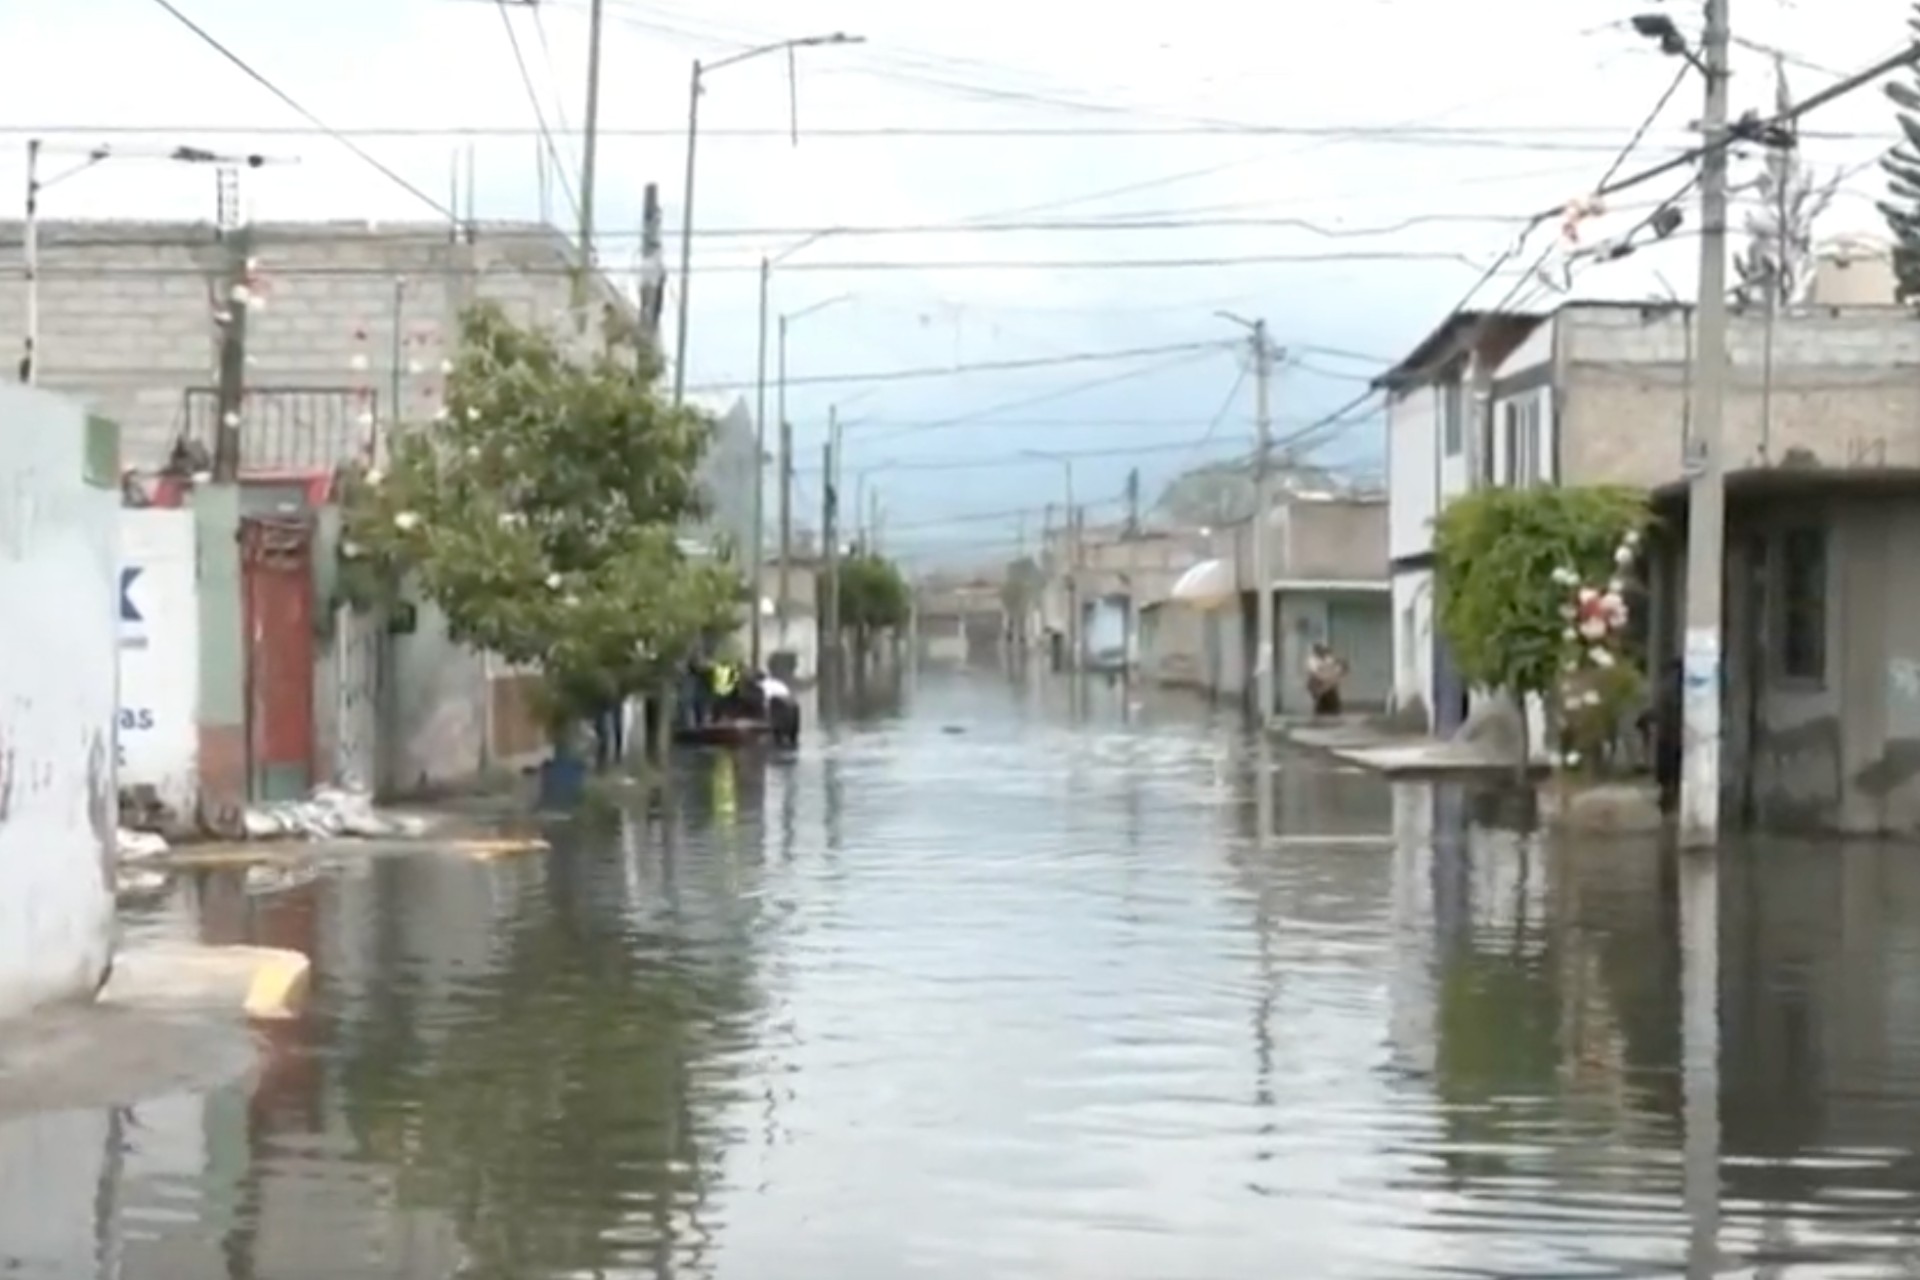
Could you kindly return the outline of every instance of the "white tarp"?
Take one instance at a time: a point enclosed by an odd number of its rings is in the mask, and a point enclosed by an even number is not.
[[[120,511],[118,772],[120,787],[151,786],[161,803],[178,818],[192,820],[197,810],[199,631],[194,514],[189,510],[125,508]]]
[[[1175,582],[1169,594],[1170,600],[1205,609],[1217,607],[1237,600],[1239,593],[1232,564],[1217,558],[1200,561],[1185,571]]]

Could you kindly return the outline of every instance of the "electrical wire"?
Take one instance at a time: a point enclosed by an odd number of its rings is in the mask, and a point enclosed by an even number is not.
[[[915,434],[974,424],[992,425],[992,420],[1001,413],[1059,401],[1093,390],[1101,389],[1199,363],[1215,350],[1225,349],[1223,345],[1155,364],[1142,369],[1129,370],[1006,401],[981,409],[909,427],[893,428],[862,439],[869,444],[910,432]]]
[[[186,14],[170,0],[153,0],[164,10],[227,61],[326,136],[338,143],[392,182],[452,222],[461,222],[460,216],[381,161],[349,137],[332,128]]]
[[[816,385],[845,385],[869,383],[883,383],[989,372],[1011,372],[1113,361],[1122,361],[1169,354],[1206,353],[1223,349],[1227,344],[1221,340],[1096,351],[1083,351],[1016,359],[837,374],[791,376],[786,380],[789,387]],[[688,391],[703,393],[751,390],[760,385],[757,381],[709,383],[689,386]]]
[[[568,166],[563,160],[555,142],[512,21],[508,0],[495,0],[519,74],[537,123],[537,133],[542,146],[552,164],[576,221],[579,216],[579,201],[568,173]]]

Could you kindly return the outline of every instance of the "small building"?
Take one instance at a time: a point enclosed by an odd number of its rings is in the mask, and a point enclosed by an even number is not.
[[[1920,610],[1902,607],[1897,567],[1909,550],[1920,555],[1920,323],[1903,307],[1807,305],[1735,312],[1729,323],[1729,370],[1721,453],[1728,480],[1723,647],[1725,811],[1731,819],[1862,832],[1920,831],[1920,667]],[[1571,302],[1546,315],[1454,315],[1381,381],[1389,393],[1389,487],[1393,511],[1396,699],[1444,734],[1459,724],[1467,697],[1432,626],[1431,520],[1453,496],[1487,484],[1624,484],[1656,496],[1661,522],[1649,544],[1647,605],[1638,620],[1650,667],[1659,670],[1681,652],[1694,343],[1691,308],[1669,303]]]
[[[1307,658],[1314,643],[1329,644],[1350,666],[1342,694],[1349,709],[1383,709],[1391,695],[1391,615],[1387,563],[1388,504],[1377,495],[1294,492],[1270,507],[1264,525],[1276,647],[1275,715],[1306,715],[1313,709],[1303,681]],[[1141,659],[1144,669],[1163,681],[1193,685],[1217,697],[1249,699],[1256,684],[1258,618],[1253,549],[1254,526],[1252,521],[1207,533],[1205,547],[1144,611],[1141,628]]]
[[[117,428],[66,396],[0,383],[0,591],[8,603],[10,623],[0,627],[0,1018],[55,1000],[89,997],[105,978],[115,941],[116,605],[121,586],[119,570]]]

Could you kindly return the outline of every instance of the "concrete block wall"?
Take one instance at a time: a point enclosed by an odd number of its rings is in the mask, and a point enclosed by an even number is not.
[[[519,322],[556,325],[566,317],[571,294],[572,247],[556,230],[528,224],[480,224],[473,243],[452,243],[445,225],[261,224],[253,229],[261,302],[248,316],[249,382],[264,393],[294,387],[372,393],[368,405],[382,421],[427,421],[438,408],[444,389],[442,361],[452,354],[460,310],[476,297],[497,301]],[[185,392],[216,385],[217,329],[211,318],[227,268],[227,252],[207,224],[126,222],[52,223],[42,225],[39,364],[42,386],[70,393],[122,425],[125,465],[148,470],[162,463],[185,423]],[[20,225],[0,222],[0,347],[11,370],[23,346],[26,308]],[[599,342],[598,306],[624,303],[604,278],[594,277],[593,316],[581,345]]]
[[[1829,468],[1920,467],[1920,322],[1906,309],[1888,307],[1833,308],[1801,307],[1775,318],[1770,430],[1763,431],[1765,324],[1759,313],[1736,313],[1730,324],[1731,387],[1726,403],[1724,455],[1731,469],[1779,465],[1796,453]],[[1683,479],[1683,442],[1689,423],[1689,389],[1693,364],[1690,312],[1676,307],[1578,306],[1563,310],[1559,323],[1561,476],[1565,483],[1613,482],[1653,488]]]
[[[76,401],[29,388],[0,383],[0,593],[12,612],[0,632],[0,1017],[50,1001],[91,996],[110,962],[114,938],[113,871],[116,823],[115,731],[119,618],[119,502],[111,425],[92,421]]]

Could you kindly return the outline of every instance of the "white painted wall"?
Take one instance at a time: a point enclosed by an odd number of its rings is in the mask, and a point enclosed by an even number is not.
[[[1422,554],[1431,548],[1431,522],[1435,513],[1437,451],[1439,444],[1436,395],[1432,387],[1420,386],[1388,402],[1389,556],[1395,559]]]
[[[107,458],[107,488],[87,483],[87,418],[77,403],[24,387],[0,384],[0,594],[16,624],[0,626],[0,1017],[55,999],[88,996],[111,959],[115,920],[111,882],[117,807],[114,732],[117,687],[118,493]]]
[[[1405,707],[1417,699],[1431,717],[1433,702],[1433,600],[1431,571],[1423,569],[1397,572],[1391,578],[1394,676],[1393,695],[1395,708]]]
[[[119,513],[120,543],[118,774],[120,787],[150,786],[172,814],[189,822],[197,812],[198,686],[200,667],[195,521],[190,510],[122,509]]]

